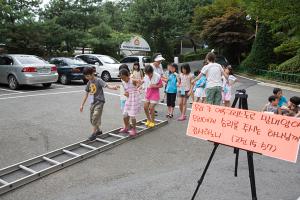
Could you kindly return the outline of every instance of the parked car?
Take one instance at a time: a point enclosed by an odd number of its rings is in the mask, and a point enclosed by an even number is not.
[[[18,89],[20,85],[28,85],[41,84],[47,88],[51,86],[51,84],[57,82],[58,78],[57,67],[54,65],[47,62],[41,58],[33,55],[11,54],[5,55],[0,55],[0,83],[8,84],[10,88],[14,90]]]
[[[59,77],[58,80],[59,82],[65,85],[70,84],[72,80],[84,80],[82,81],[86,84],[88,81],[88,80],[84,78],[83,71],[84,68],[87,67],[91,67],[96,68],[92,65],[88,64],[82,60],[77,58],[57,57],[55,58],[50,59],[50,64],[56,64]]]
[[[121,64],[115,59],[111,57],[106,55],[94,54],[83,54],[75,56],[75,58],[79,58],[88,63],[96,66],[96,71],[99,76],[105,81],[109,81],[113,79],[119,79],[119,67]]]
[[[130,70],[132,70],[133,66],[134,63],[138,62],[140,64],[140,68],[143,69],[144,69],[145,65],[150,64],[151,62],[151,58],[148,56],[129,56],[124,58],[120,61],[122,64],[126,64],[128,65]]]

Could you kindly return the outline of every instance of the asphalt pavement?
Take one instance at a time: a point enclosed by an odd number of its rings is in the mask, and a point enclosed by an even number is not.
[[[191,199],[192,195],[214,145],[208,142],[186,136],[187,121],[181,123],[171,119],[168,125],[109,150],[10,192],[0,196],[0,200],[92,200],[96,199],[111,200],[176,200]],[[67,86],[53,85],[51,89],[47,89],[37,86],[25,87],[18,91],[10,91],[5,85],[0,85],[0,150],[0,169],[7,166],[82,140],[90,135],[89,112],[88,106],[85,107],[84,113],[79,113],[79,106],[81,102],[85,86],[80,83]],[[234,156],[232,148],[221,146],[217,151],[196,199],[215,200],[247,200],[251,198],[246,152],[241,152],[239,162],[238,177],[234,177]],[[258,200],[296,200],[300,195],[300,173],[299,156],[296,164],[255,154],[254,159]],[[248,102],[250,110],[260,110],[267,101],[268,96],[272,94],[273,85],[240,77],[234,89],[246,89],[249,96]],[[107,131],[122,126],[122,116],[119,107],[118,91],[105,90],[106,100],[103,116],[103,130]],[[300,92],[292,88],[285,88],[282,93],[289,98],[294,95],[300,96]],[[158,118],[165,119],[166,105],[160,104],[157,108]],[[143,120],[144,116],[142,112],[137,118]],[[180,115],[177,108],[176,116]],[[110,84],[119,84],[117,81]]]

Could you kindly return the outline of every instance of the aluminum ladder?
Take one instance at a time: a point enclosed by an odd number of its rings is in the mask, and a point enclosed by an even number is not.
[[[132,137],[127,134],[123,134],[119,133],[120,128],[109,131],[99,136],[96,140],[91,142],[87,140],[82,141],[50,152],[16,164],[7,167],[0,170],[0,195],[15,189],[21,186],[29,183],[40,178],[74,164],[95,155],[110,149],[127,141],[140,136],[146,133],[163,126],[167,124],[169,121],[156,120],[156,126],[153,128],[147,128],[145,125],[145,118],[144,120],[138,121],[136,126],[137,128],[137,136]]]

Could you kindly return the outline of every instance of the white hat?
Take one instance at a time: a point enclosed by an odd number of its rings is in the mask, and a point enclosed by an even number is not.
[[[161,56],[163,55],[159,55],[153,60],[156,62],[165,60],[166,59]]]

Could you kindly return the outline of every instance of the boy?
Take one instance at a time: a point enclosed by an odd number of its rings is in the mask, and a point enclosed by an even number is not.
[[[101,122],[102,113],[105,100],[103,89],[103,88],[107,88],[115,90],[119,89],[116,87],[118,86],[113,86],[109,85],[101,79],[95,77],[94,73],[94,69],[90,67],[86,67],[85,69],[84,67],[83,73],[86,79],[89,80],[85,89],[86,93],[83,98],[82,104],[81,104],[80,108],[80,112],[83,112],[84,104],[88,98],[91,105],[90,110],[90,121],[93,127],[92,132],[93,130],[92,135],[88,138],[90,141],[94,141],[97,137],[97,136],[102,134],[102,132],[100,128]]]
[[[281,108],[282,106],[287,104],[288,102],[286,97],[282,95],[282,89],[278,88],[274,88],[273,91],[274,96],[278,97],[279,99],[278,107]]]
[[[270,112],[276,114],[281,114],[281,111],[279,107],[278,109],[278,106],[279,98],[276,96],[273,95],[268,98],[269,103],[266,104],[263,109],[263,112]]]

